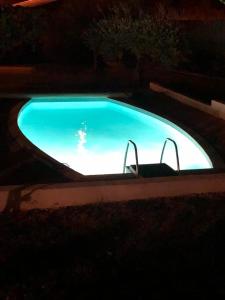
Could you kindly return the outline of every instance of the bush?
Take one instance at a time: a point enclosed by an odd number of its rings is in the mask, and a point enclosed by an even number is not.
[[[165,15],[159,15],[155,17],[140,10],[134,14],[130,8],[121,4],[115,7],[112,7],[108,16],[104,16],[98,21],[94,23],[90,29],[85,32],[85,42],[93,52],[100,54],[105,59],[114,59],[120,62],[124,52],[129,52],[136,56],[137,64],[137,68],[139,69],[140,62],[143,57],[147,56],[154,62],[170,65],[174,65],[178,64],[182,56],[179,47],[179,32],[176,25],[166,19]]]
[[[15,61],[19,58],[25,62],[27,58],[36,56],[40,50],[41,46],[41,39],[46,23],[45,19],[41,10],[37,10],[31,11],[29,9],[6,7],[1,10],[0,17],[0,34],[1,38],[0,45],[0,60],[5,61],[15,58]]]
[[[85,42],[92,51],[93,51],[95,60],[97,55],[101,55],[105,60],[121,61],[124,50],[126,50],[129,36],[129,31],[131,27],[132,19],[125,6],[120,5],[117,7],[113,7],[110,11],[110,16],[102,18],[94,24],[85,32],[84,37]]]

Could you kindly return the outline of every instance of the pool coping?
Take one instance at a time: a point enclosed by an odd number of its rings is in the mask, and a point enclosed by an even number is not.
[[[211,103],[210,104],[206,104],[199,101],[193,98],[194,97],[187,96],[181,93],[170,88],[165,87],[162,85],[158,83],[154,82],[150,82],[149,87],[151,90],[160,93],[162,93],[180,102],[197,109],[206,113],[210,114],[215,117],[225,120],[225,104],[215,99],[211,99]]]
[[[14,142],[18,144],[18,146],[26,149],[30,152],[32,157],[37,158],[45,162],[52,168],[58,171],[64,175],[67,179],[74,181],[91,181],[91,177],[95,180],[94,178],[98,177],[99,179],[107,177],[109,181],[111,176],[100,175],[94,176],[92,175],[86,176],[68,167],[54,159],[30,142],[23,134],[19,128],[17,123],[18,115],[21,109],[30,99],[30,97],[41,97],[41,94],[34,94],[29,96],[29,98],[21,100],[21,102],[12,108],[9,117],[8,126],[10,134]],[[213,147],[209,143],[193,130],[171,118],[160,116],[145,109],[144,110],[148,112],[159,117],[159,119],[163,119],[168,122],[173,124],[185,132],[190,135],[193,140],[202,147],[208,156],[212,163],[214,168],[222,169],[225,168],[225,163]],[[139,107],[129,102],[128,95],[123,93],[92,93],[92,95],[97,96],[106,96],[110,99],[118,101],[122,101],[125,105],[132,106],[140,110],[144,109],[140,106]],[[66,94],[66,96],[78,96],[80,95],[85,96],[90,94]],[[54,94],[50,95],[54,97]],[[112,178],[116,177],[114,175]]]
[[[173,197],[198,193],[225,192],[224,184],[225,180],[225,169],[220,170],[220,173],[208,174],[202,174],[180,175],[173,177],[143,178],[139,178],[127,176],[108,176],[104,175],[94,176],[85,176],[72,170],[55,160],[33,145],[21,132],[17,124],[17,120],[18,114],[23,105],[31,99],[27,97],[26,99],[22,98],[20,102],[12,108],[9,117],[9,131],[12,136],[14,142],[20,147],[24,147],[29,150],[33,157],[43,161],[49,165],[54,169],[59,171],[69,179],[67,183],[41,184],[30,184],[3,186],[0,187],[0,211],[6,211],[40,209],[55,208],[78,205],[123,201],[127,201],[135,199],[150,199],[160,197]],[[175,120],[168,118],[169,121],[174,123],[193,137],[206,152],[214,165],[215,163],[220,168],[224,163],[215,150],[198,134]],[[11,203],[14,191],[18,197],[16,205]],[[135,106],[132,102],[125,102],[127,95],[120,94],[124,102],[130,105]],[[29,193],[29,202],[22,199]],[[111,98],[114,95],[110,94]]]
[[[225,172],[225,162],[224,160],[212,145],[203,137],[196,131],[190,127],[179,121],[175,118],[172,117],[167,114],[164,115],[153,112],[153,114],[157,115],[161,118],[167,120],[171,123],[175,124],[175,126],[179,128],[191,136],[192,139],[200,145],[206,153],[210,159],[213,165],[213,168],[221,170],[223,168]],[[131,105],[137,108],[140,108],[148,111],[148,109],[144,107],[140,107],[133,103]],[[154,90],[154,93],[159,93],[160,95],[160,92],[155,92]],[[170,97],[169,95],[167,96],[166,94],[166,97]],[[175,100],[177,99],[171,98]],[[185,104],[187,103],[182,103]],[[196,109],[198,108],[193,108]]]
[[[220,193],[225,191],[224,185],[225,179],[225,173],[219,174],[197,175],[188,175],[172,177],[150,178],[136,178],[127,180],[105,181],[79,182],[56,184],[42,184],[23,186],[4,186],[0,187],[0,212],[14,212],[23,210],[40,209],[55,209],[63,207],[89,205],[99,203],[107,203],[137,200],[149,200],[157,198],[163,198],[183,196],[197,194],[208,193]]]
[[[199,144],[195,146],[199,147],[200,146],[205,152],[209,158],[212,163],[214,169],[223,169],[223,167],[225,172],[225,161],[221,158],[219,154],[203,137],[194,130],[173,118],[167,115],[165,116],[160,115],[154,112],[151,112],[145,108],[138,106],[137,105],[133,103],[129,103],[125,101],[124,102],[124,103],[132,106],[138,109],[139,110],[144,110],[157,117],[163,122],[171,126],[175,126],[175,129],[179,131],[185,131],[180,133],[184,134],[188,134],[190,136],[187,138],[191,138],[193,143],[197,144]]]
[[[23,106],[30,101],[32,97],[40,97],[47,94],[38,94],[27,94],[25,100],[25,94],[20,94],[18,98],[22,100],[12,108],[9,114],[8,127],[9,132],[13,143],[11,146],[12,148],[16,146],[24,148],[29,151],[31,155],[34,159],[37,158],[42,161],[54,170],[55,170],[63,174],[70,181],[91,181],[93,177],[105,177],[105,175],[93,176],[86,176],[74,170],[59,162],[47,154],[29,141],[23,134],[19,128],[17,122],[18,117],[19,113]],[[124,97],[129,95],[129,93],[84,93],[69,93],[65,96],[89,96],[94,95],[95,97],[99,96],[116,97]],[[48,96],[51,98],[59,94],[50,94],[49,92]],[[114,175],[111,177],[113,178],[116,176]],[[12,97],[15,97],[14,93]],[[8,97],[10,96],[8,93]],[[119,177],[121,177],[119,173]]]
[[[24,148],[29,151],[31,155],[34,159],[37,158],[47,164],[52,168],[62,173],[66,177],[71,180],[75,180],[81,177],[83,177],[83,175],[69,168],[48,155],[33,144],[26,138],[20,130],[18,126],[17,121],[18,115],[23,106],[31,99],[29,98],[25,100],[21,100],[21,102],[12,108],[12,109],[9,116],[8,127],[11,136],[14,143],[13,144],[13,148],[16,143],[20,147]]]

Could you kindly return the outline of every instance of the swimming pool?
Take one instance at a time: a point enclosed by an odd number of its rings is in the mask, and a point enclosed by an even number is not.
[[[127,104],[114,100],[110,99],[105,96],[74,96],[70,97],[54,96],[50,97],[34,97],[27,104],[23,106],[18,115],[18,125],[21,131],[28,140],[41,150],[56,160],[85,175],[122,173],[124,156],[127,143],[130,139],[136,143],[138,148],[139,163],[159,163],[163,144],[166,138],[171,138],[177,142],[180,160],[180,166],[182,170],[189,169],[201,169],[212,168],[212,163],[203,148],[189,135],[179,127],[165,119],[154,114]],[[163,160],[167,164],[176,169],[176,157],[174,149],[174,145],[168,143]],[[127,164],[132,164],[135,162],[133,150],[129,150]]]

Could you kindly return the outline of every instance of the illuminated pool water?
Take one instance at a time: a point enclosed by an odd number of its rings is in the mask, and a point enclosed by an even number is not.
[[[140,163],[157,163],[159,162],[163,144],[166,138],[171,138],[175,140],[178,146],[181,169],[198,169],[211,168],[212,164],[209,158],[203,149],[189,135],[174,124],[156,115],[129,105],[101,96],[91,97],[77,96],[75,97],[44,97],[34,98],[25,105],[21,110],[18,117],[18,125],[23,134],[36,146],[50,156],[62,163],[67,164],[73,169],[85,175],[92,174],[105,174],[122,173],[124,154],[128,140],[131,139],[137,144]],[[176,163],[174,147],[172,143],[167,145],[164,157],[164,162],[176,169]],[[134,163],[134,152],[130,149],[128,157],[128,164]]]

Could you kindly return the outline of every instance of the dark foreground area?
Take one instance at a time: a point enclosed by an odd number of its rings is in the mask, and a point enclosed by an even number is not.
[[[167,299],[171,295],[175,297],[205,299],[209,297],[213,299],[225,296],[225,194],[214,194],[170,199],[160,199],[113,204],[102,204],[73,208],[68,208],[52,211],[33,211],[14,214],[0,214],[0,299],[122,299]]]

